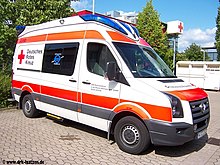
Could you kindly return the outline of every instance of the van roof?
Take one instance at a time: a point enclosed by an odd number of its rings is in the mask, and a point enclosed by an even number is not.
[[[48,28],[64,26],[78,24],[82,24],[90,22],[96,22],[102,24],[103,24],[118,31],[122,33],[133,40],[139,40],[139,33],[135,26],[131,24],[123,22],[123,21],[112,19],[111,18],[100,15],[92,14],[85,14],[85,15],[63,18],[40,24],[31,26],[20,26],[16,29],[20,31],[20,33],[19,37],[23,37],[22,36],[33,31],[35,31],[43,29],[48,29]]]

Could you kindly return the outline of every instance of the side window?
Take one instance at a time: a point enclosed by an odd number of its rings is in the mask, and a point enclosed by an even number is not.
[[[74,71],[77,54],[78,53],[79,43],[60,43],[56,44],[46,44],[44,54],[43,63],[42,72],[49,73],[65,75],[72,75]]]
[[[112,62],[113,60],[116,64],[116,61],[109,49],[106,45],[98,43],[88,43],[87,50],[87,67],[89,72],[99,75],[104,76],[104,74],[106,71],[106,66],[107,62]]]

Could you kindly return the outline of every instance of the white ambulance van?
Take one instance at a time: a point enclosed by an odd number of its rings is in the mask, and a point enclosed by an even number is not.
[[[141,38],[137,30],[133,25],[120,21],[98,15],[87,14],[87,15],[76,16],[53,21],[33,26],[20,27],[20,33],[15,50],[13,63],[12,93],[15,100],[19,103],[19,107],[23,109],[24,115],[28,117],[36,117],[41,111],[84,124],[108,132],[108,137],[112,134],[120,149],[126,152],[134,154],[139,154],[148,148],[151,143],[155,145],[165,145],[170,146],[181,145],[194,139],[199,139],[206,134],[210,116],[210,108],[207,94],[202,90],[191,85],[176,77],[163,61],[150,46],[150,45]]]

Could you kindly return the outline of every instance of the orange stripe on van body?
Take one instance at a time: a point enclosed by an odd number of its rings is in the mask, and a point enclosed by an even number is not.
[[[97,32],[99,31],[91,30],[87,30],[86,33],[85,39],[103,39],[104,41],[104,37],[100,34],[102,33]]]
[[[17,44],[26,43],[37,42],[46,41],[63,40],[80,39],[84,39],[84,35],[86,39],[102,39],[103,41],[104,37],[97,31],[93,30],[89,30],[85,31],[85,30],[83,31],[68,32],[56,33],[51,33],[47,35],[47,34],[40,35],[28,37],[20,38],[18,39]]]
[[[48,35],[44,34],[42,35],[40,35],[28,37],[20,38],[17,40],[17,44],[25,43],[36,42],[45,41],[46,40],[46,36]]]
[[[166,92],[174,95],[178,97],[182,100],[189,101],[194,101],[203,99],[207,97],[208,96],[206,92],[203,90],[199,88],[195,88],[195,89],[184,90],[170,91],[166,91]]]
[[[143,119],[148,120],[149,120],[150,116],[149,116],[145,113],[139,108],[133,105],[129,104],[125,104],[121,105],[114,109],[114,112],[119,113],[119,112],[128,111],[133,113],[137,115]]]
[[[48,34],[47,41],[56,40],[63,40],[78,39],[83,39],[85,34],[85,31],[77,31],[73,32],[68,32],[56,33],[52,33]]]
[[[132,40],[117,32],[111,31],[107,31],[107,32],[112,39],[112,40],[117,41],[121,41],[125,42],[136,43],[136,42]]]

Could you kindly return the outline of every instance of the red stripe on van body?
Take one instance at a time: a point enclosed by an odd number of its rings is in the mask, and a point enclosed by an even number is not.
[[[27,89],[28,86],[30,88],[32,92],[40,93],[40,85],[38,85],[30,83],[23,82],[15,80],[12,80],[12,87],[14,88],[18,88],[22,90],[25,89]],[[30,92],[29,89],[28,91]]]
[[[196,89],[183,90],[177,91],[179,90],[175,91],[167,91],[167,92],[176,96],[180,98],[181,100],[192,101],[200,100],[206,98],[208,96],[206,92],[203,90],[199,88],[194,88]]]
[[[167,107],[165,107],[153,105],[141,103],[137,103],[141,106],[145,109],[146,109],[149,114],[150,114],[153,119],[157,119],[159,120],[171,122],[172,120],[172,112],[171,108]]]
[[[33,89],[33,92],[40,93],[50,96],[68,100],[73,101],[77,101],[77,92],[79,97],[80,95],[78,92],[51,87],[45,86],[41,86],[41,93],[40,90],[40,85],[29,83],[13,80],[13,88],[19,88],[22,90],[23,87],[28,85],[29,86]],[[153,119],[156,119],[166,121],[172,121],[172,115],[171,108],[153,105],[137,102],[135,102],[127,100],[121,100],[120,102],[127,102],[127,107],[129,107],[129,102],[131,102],[141,106],[142,107],[148,112]],[[82,93],[82,103],[94,106],[96,106],[108,109],[112,109],[118,104],[119,104],[119,99],[117,98],[112,98],[103,96],[99,96],[90,94]],[[125,109],[118,108],[116,112],[120,112],[121,110],[125,110],[129,111],[129,108]],[[132,112],[136,109],[132,109],[131,112]],[[134,106],[130,106],[131,109]],[[139,112],[136,113],[139,114]]]
[[[115,98],[112,98],[103,96],[99,96],[90,94],[82,93],[82,103],[88,104],[101,107],[109,109],[113,109],[119,102],[119,99]]]
[[[128,106],[129,102],[131,102],[141,106],[142,107],[149,113],[152,118],[160,120],[172,122],[172,113],[171,108],[159,106],[153,105],[137,102],[135,102],[127,100],[122,100],[119,102],[125,102],[127,103],[126,107],[130,107],[126,109],[120,109],[124,107],[123,106],[120,108],[116,108],[116,112],[119,112],[124,110],[129,111],[129,108],[131,108],[134,106]],[[91,94],[87,94],[83,93],[82,99],[82,103],[88,104],[105,108],[112,109],[119,103],[117,98],[113,98],[102,96],[96,96]],[[143,114],[139,112],[137,112],[137,114],[141,114],[140,118]],[[130,110],[132,112],[137,109],[134,109],[134,108]],[[145,118],[147,118],[146,115]]]
[[[27,92],[32,92],[39,93],[47,95],[64,99],[72,101],[77,101],[77,92],[73,91],[72,91],[61,89],[50,87],[37,85],[37,84],[28,83],[19,81],[13,80],[12,85],[13,83],[12,87],[14,88],[18,88],[24,91],[25,90],[29,91]],[[27,90],[27,86],[28,86],[33,90]],[[41,91],[40,93],[40,89],[41,87]]]
[[[153,119],[159,119],[157,120],[167,121],[171,122],[172,120],[172,112],[171,108],[167,107],[165,107],[154,105],[148,104],[137,102],[130,101],[126,100],[121,100],[121,102],[131,102],[137,104],[145,109],[150,115]]]
[[[141,106],[142,107],[148,112],[153,119],[164,120],[162,121],[167,121],[171,122],[172,120],[172,113],[171,108],[158,106],[154,105],[147,104],[138,102],[135,102],[127,100],[122,100],[119,102],[125,102],[127,103],[126,107],[128,108],[124,109],[123,110],[124,105],[120,108],[116,108],[116,112],[124,111],[124,110],[132,112],[138,109],[134,109],[133,107],[135,106],[128,106],[130,101],[131,102]],[[90,94],[87,94],[83,93],[82,99],[82,103],[101,107],[109,109],[112,109],[119,103],[117,98],[113,98],[102,96],[98,96]],[[137,115],[141,114],[140,118],[141,117],[144,117],[143,113],[139,112],[136,112]],[[145,115],[144,119],[147,119],[146,115]],[[131,108],[133,109],[129,110],[129,108]]]
[[[68,90],[55,88],[53,87],[41,86],[41,93],[47,95],[60,98],[72,101],[77,101],[77,92]]]

